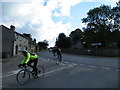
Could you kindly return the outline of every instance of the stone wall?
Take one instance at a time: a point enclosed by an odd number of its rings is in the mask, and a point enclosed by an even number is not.
[[[62,50],[62,52],[67,53],[79,55],[84,55],[97,56],[101,56],[112,57],[116,57],[120,56],[120,49],[116,48],[117,49],[68,49]]]

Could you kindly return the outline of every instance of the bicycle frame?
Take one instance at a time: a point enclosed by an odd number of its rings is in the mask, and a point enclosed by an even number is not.
[[[20,68],[22,69],[18,72],[16,77],[17,81],[20,85],[24,85],[26,83],[20,83],[22,82],[21,79],[25,80],[23,79],[26,78],[26,74],[27,76],[27,80],[28,78],[27,83],[30,78],[31,75],[31,73],[33,78],[37,78],[39,76],[35,76],[35,74],[31,71],[32,70],[27,67],[29,66],[21,66]],[[43,73],[42,74],[43,77],[44,73],[44,68],[41,64],[39,67],[40,67],[38,70],[37,74]],[[21,76],[22,75],[22,77],[23,78],[19,79]],[[41,73],[41,71],[42,71],[42,72]],[[22,74],[22,73],[23,73],[24,74]]]

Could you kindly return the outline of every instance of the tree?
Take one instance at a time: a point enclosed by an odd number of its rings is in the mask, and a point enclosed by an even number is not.
[[[119,44],[120,46],[120,29],[119,31],[120,27],[120,1],[118,2],[117,2],[115,7],[113,7],[112,12],[113,10],[113,15],[112,15],[114,23],[113,22],[113,27],[111,36],[113,36],[111,38],[112,42],[117,42],[118,47],[120,47]]]
[[[79,28],[77,29],[76,30],[71,32],[70,35],[69,35],[73,42],[73,44],[75,44],[83,38],[83,33]]]
[[[83,35],[84,36],[83,39],[83,46],[86,47],[90,47],[92,42],[94,42],[94,40],[96,37],[95,32],[92,30],[88,28],[86,29],[82,29],[84,30]]]
[[[44,42],[38,42],[38,47],[39,45],[40,50],[43,49],[47,49],[48,43],[47,43],[43,41]]]
[[[60,48],[70,48],[72,44],[71,39],[64,34],[65,33],[60,33],[57,39],[56,40],[56,44],[55,45]]]
[[[113,13],[112,14],[112,10],[110,6],[104,5],[100,5],[102,6],[92,9],[91,8],[87,14],[88,15],[87,17],[82,19],[82,22],[87,24],[87,26],[84,30],[86,31],[84,33],[85,37],[84,35],[85,39],[85,42],[89,45],[94,42],[97,42],[102,43],[103,48],[104,47],[108,46],[106,45],[109,44],[110,40],[111,31],[110,31],[113,26],[112,21],[113,21],[112,17],[111,17]]]

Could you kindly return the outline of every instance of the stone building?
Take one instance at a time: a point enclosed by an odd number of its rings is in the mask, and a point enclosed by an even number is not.
[[[0,26],[0,31],[2,36],[0,40],[2,44],[0,44],[0,47],[2,47],[2,51],[0,52],[0,56],[2,56],[2,58],[6,58],[12,56],[21,54],[21,51],[26,50],[32,53],[35,52],[39,51],[37,50],[38,48],[37,49],[36,39],[33,40],[30,35],[30,38],[29,35],[31,34],[21,34],[15,31],[15,26],[11,25],[10,28],[5,27],[7,26],[1,25]]]
[[[36,39],[33,40],[31,34],[26,34],[25,32],[23,35],[28,38],[28,49],[27,50],[32,53],[35,52],[36,52]]]
[[[14,35],[15,39],[14,37],[14,55],[18,55],[22,52],[20,51],[27,50],[28,50],[28,45],[29,39],[23,35],[19,33],[15,32]]]
[[[36,52],[36,41],[32,40],[29,40],[28,47],[28,51],[32,53],[35,52]]]
[[[2,31],[2,52],[0,54],[3,54],[1,55],[3,59],[4,58],[9,57],[13,55],[13,51],[14,39],[14,35],[15,27],[11,25],[10,28],[7,27],[3,25],[0,25],[0,31]]]

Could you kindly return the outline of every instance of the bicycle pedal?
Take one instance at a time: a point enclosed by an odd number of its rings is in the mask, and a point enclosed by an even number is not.
[[[38,73],[41,73],[41,71],[38,71]]]
[[[59,63],[55,63],[58,65],[59,65]]]

